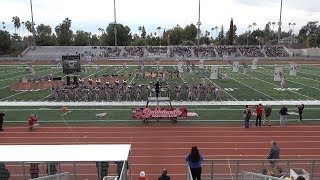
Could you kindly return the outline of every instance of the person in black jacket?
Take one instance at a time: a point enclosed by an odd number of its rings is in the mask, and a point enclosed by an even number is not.
[[[5,168],[5,164],[2,162],[0,162],[0,180],[8,180],[10,176],[10,171],[9,173],[8,169]]]
[[[158,180],[170,180],[170,176],[167,175],[167,169],[163,169],[162,172],[162,174],[159,178],[158,176]]]
[[[270,166],[273,170],[274,169],[276,164],[277,164],[277,160],[279,159],[280,155],[280,149],[276,142],[277,141],[272,141],[271,143],[272,145],[269,151],[269,153],[267,159],[270,159]]]
[[[3,122],[4,118],[3,118],[5,115],[5,113],[0,113],[0,131],[3,131]]]
[[[298,111],[300,122],[302,121],[302,115],[304,108],[304,104],[300,104],[302,105],[298,106]]]
[[[279,112],[280,116],[280,126],[282,127],[286,126],[287,117],[288,113],[288,110],[286,106],[282,106],[282,107]]]

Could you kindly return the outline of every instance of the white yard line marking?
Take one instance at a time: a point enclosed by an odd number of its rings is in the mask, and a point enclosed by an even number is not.
[[[209,78],[205,77],[206,79],[212,83],[216,84],[220,90],[221,90],[227,94],[236,101],[239,101],[229,93],[215,83],[211,80]]]
[[[273,83],[271,83],[267,81],[257,78],[254,77],[254,76],[248,75],[251,76],[253,78],[257,79],[266,83],[273,85],[277,87],[281,87],[280,86]],[[307,98],[317,100],[313,98],[302,94],[294,91],[290,91],[290,92],[303,96]],[[264,73],[259,72],[258,73],[262,74]],[[263,74],[266,75],[267,75],[267,74]]]
[[[1,87],[0,89],[5,89],[11,86],[9,85],[7,86]]]
[[[5,79],[1,79],[0,81],[4,81],[8,80],[17,79],[17,78],[29,75],[30,74],[24,74],[22,75],[13,77]],[[37,74],[40,72],[44,72],[52,70],[50,69],[44,69],[46,70],[36,71],[36,75]]]
[[[239,81],[229,76],[229,78],[239,83],[240,84],[241,84],[259,93],[265,96],[269,97],[269,98],[277,101],[277,99],[270,96],[254,88]]]
[[[19,92],[17,93],[4,98],[0,99],[0,101],[2,101],[17,95],[28,92],[26,91],[21,91],[23,92]]]

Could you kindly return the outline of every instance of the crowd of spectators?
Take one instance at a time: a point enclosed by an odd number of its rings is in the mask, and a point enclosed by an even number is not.
[[[237,49],[239,49],[242,55],[242,56],[249,57],[263,57],[265,56],[260,47],[261,46],[241,46]]]
[[[214,46],[206,46],[204,47],[193,47],[193,51],[195,55],[195,57],[199,57],[203,59],[207,58],[216,57],[216,52]]]
[[[284,46],[264,46],[264,50],[265,52],[267,57],[287,57],[289,56],[288,52],[284,49]]]
[[[174,57],[177,56],[182,57],[180,56],[185,57],[192,57],[192,47],[186,46],[178,46],[176,47],[170,47],[170,57]]]
[[[168,46],[161,46],[163,47],[159,46],[161,47],[157,46],[150,46],[152,47],[148,47],[147,51],[149,52],[147,53],[162,54],[167,53],[168,48],[166,47]]]
[[[238,53],[237,46],[217,46],[216,48],[217,54],[218,52],[219,57],[223,57],[223,55],[227,55],[229,56],[235,54],[233,55],[238,55]]]
[[[124,47],[124,51],[123,56],[125,57],[132,56],[136,56],[143,57],[145,53],[144,54],[145,48],[142,46],[131,46],[127,47]]]

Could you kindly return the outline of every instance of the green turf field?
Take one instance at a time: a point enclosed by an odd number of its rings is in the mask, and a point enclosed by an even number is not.
[[[239,70],[239,73],[235,73],[227,66],[219,66],[219,74],[221,78],[226,72],[229,76],[229,80],[224,80],[220,78],[217,80],[209,80],[210,65],[206,71],[206,83],[212,82],[218,85],[221,89],[221,101],[258,101],[268,101],[293,100],[298,101],[319,100],[320,82],[320,67],[311,65],[299,65],[297,76],[289,76],[289,65],[283,67],[286,79],[286,87],[281,90],[279,82],[273,82],[274,65],[264,65],[258,67],[258,70],[251,70],[250,65],[246,75],[242,74],[242,66]],[[41,124],[54,125],[95,125],[99,124],[108,125],[124,124],[129,125],[140,125],[141,121],[136,121],[131,118],[131,106],[122,106],[68,107],[72,112],[65,116],[61,117],[61,106],[39,107],[27,106],[25,107],[0,107],[0,111],[5,111],[7,115],[5,118],[7,125],[25,125],[27,117],[32,113],[37,114],[40,118]],[[9,88],[11,84],[18,82],[21,77],[31,77],[31,73],[26,71],[26,66],[16,65],[0,65],[0,101],[54,101],[50,90],[43,90],[31,92],[11,92]],[[225,124],[229,123],[238,124],[242,124],[242,114],[244,107],[235,105],[229,106],[200,106],[196,101],[194,106],[188,106],[188,111],[198,113],[200,117],[189,117],[179,122],[186,124],[220,123]],[[306,106],[303,123],[318,123],[320,119],[320,106]],[[184,72],[181,79],[173,78],[167,78],[166,82],[173,86],[175,82],[182,84],[186,82],[190,85],[201,82],[197,75]],[[52,73],[63,77],[62,69],[58,69],[54,66],[38,65],[34,65],[38,76],[44,76]],[[85,77],[102,77],[105,73],[112,74],[115,66],[100,66],[98,71],[94,67],[90,68],[87,75],[81,74]],[[127,82],[135,82],[138,84],[148,84],[150,81],[155,82],[156,78],[145,78],[132,76],[127,78]],[[135,72],[137,66],[128,66],[126,69],[121,66],[117,66],[119,74],[127,74]],[[275,124],[278,124],[280,106],[273,106],[273,112],[271,117]],[[290,115],[288,122],[294,124],[298,123],[298,117]],[[144,71],[156,71],[156,66],[146,66]],[[107,117],[98,118],[95,114],[107,112]],[[297,106],[289,106],[289,112],[297,112]],[[165,71],[174,70],[174,66],[164,66]],[[199,101],[205,100],[203,94]],[[186,95],[182,95],[182,100],[186,99]],[[147,98],[146,91],[143,99]],[[172,93],[173,100],[176,96]],[[173,106],[178,106],[172,101]],[[161,123],[171,123],[168,121]]]
[[[221,97],[222,101],[266,101],[270,100],[274,101],[281,100],[319,100],[320,84],[320,67],[309,65],[303,65],[299,66],[297,76],[289,76],[289,65],[284,67],[284,75],[286,78],[286,84],[284,89],[280,89],[280,83],[273,81],[274,66],[259,66],[257,70],[251,70],[250,67],[246,75],[242,74],[242,68],[241,66],[238,73],[234,73],[228,66],[219,66],[219,75],[228,74],[229,80],[222,80],[221,78],[217,80],[210,80],[210,66],[206,72],[206,83],[212,82],[218,85],[221,89]],[[25,70],[26,66],[4,66],[0,66],[0,101],[54,101],[50,90],[42,90],[34,92],[11,92],[9,86],[14,83],[18,82],[21,77],[31,77],[30,73]],[[182,84],[185,80],[190,86],[200,82],[198,76],[184,72],[181,79],[167,77],[166,81],[173,87],[173,83],[176,82]],[[56,74],[63,77],[62,69],[57,69],[53,66],[35,66],[36,71],[38,76],[42,77],[49,74]],[[93,77],[95,76],[102,77],[105,73],[112,74],[114,66],[101,66],[98,71],[94,67],[88,70],[87,75],[83,74],[81,75],[85,77]],[[145,78],[132,76],[127,78],[127,82],[135,82],[138,84],[147,84],[150,82],[155,82],[155,78]],[[137,66],[130,66],[125,69],[120,66],[117,68],[119,74],[127,74],[135,72]],[[157,67],[153,66],[146,66],[144,71],[155,71]],[[173,66],[165,66],[164,70],[174,70]],[[175,97],[174,92],[171,93],[173,100]],[[186,99],[186,95],[182,95],[182,100]],[[203,94],[199,101],[204,100]],[[148,96],[145,94],[144,99]]]

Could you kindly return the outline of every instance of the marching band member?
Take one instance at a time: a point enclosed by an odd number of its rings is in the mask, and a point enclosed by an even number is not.
[[[285,82],[286,78],[284,77],[282,77],[281,80],[280,84],[281,88],[284,88],[285,84]]]

